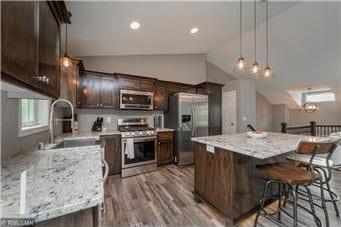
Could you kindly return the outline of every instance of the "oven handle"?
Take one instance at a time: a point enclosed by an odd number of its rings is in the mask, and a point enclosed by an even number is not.
[[[156,137],[144,137],[142,138],[132,138],[134,142],[138,142],[149,141],[154,141],[155,140],[156,142]],[[128,139],[123,139],[121,140],[125,143],[127,140]]]

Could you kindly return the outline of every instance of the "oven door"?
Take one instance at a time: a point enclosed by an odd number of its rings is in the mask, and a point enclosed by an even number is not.
[[[126,168],[138,166],[147,164],[156,163],[156,152],[157,148],[156,137],[144,137],[142,138],[132,138],[122,139],[122,168]]]
[[[154,96],[153,92],[134,91],[132,90],[120,90],[120,109],[133,109],[152,110],[153,108]]]

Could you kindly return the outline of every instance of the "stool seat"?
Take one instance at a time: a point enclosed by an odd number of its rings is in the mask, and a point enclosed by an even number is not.
[[[273,179],[281,181],[283,183],[295,185],[293,184],[299,184],[312,183],[313,179],[311,173],[308,171],[290,164],[286,163],[276,163],[274,164],[269,164],[258,166],[257,165],[257,169],[261,171],[264,175],[268,176]],[[320,177],[318,174],[314,174],[314,179],[315,181],[320,179]]]

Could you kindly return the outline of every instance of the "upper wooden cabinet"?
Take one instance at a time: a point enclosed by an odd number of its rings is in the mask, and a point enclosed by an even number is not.
[[[43,1],[39,1],[39,37],[38,42],[39,46],[38,51],[39,60],[38,73],[38,77],[35,77],[36,87],[43,89],[46,93],[50,93],[55,96],[59,96],[60,90],[59,67],[60,55],[59,32],[59,25],[55,19],[53,14],[47,2]],[[41,77],[46,79],[40,80]]]
[[[163,82],[159,81],[158,80],[155,84],[154,91],[154,109],[157,110],[168,110],[168,99],[167,84]]]
[[[111,74],[102,73],[98,72],[87,71],[83,71],[80,75],[79,82],[79,90],[78,95],[80,95],[80,103],[77,107],[84,108],[108,108],[113,109],[117,108],[119,96],[117,86],[117,79]]]
[[[214,83],[206,82],[205,82],[198,85],[197,86],[197,93],[199,94],[203,94],[208,95],[209,101],[209,135],[220,135],[222,132],[222,127],[221,129],[222,121],[222,89],[223,85]]]
[[[38,26],[37,22],[38,18],[37,6],[38,2],[30,1],[21,2],[13,1],[3,1],[1,4],[1,53],[3,78],[15,80],[28,84],[32,83],[34,77],[38,74],[37,70],[38,42],[37,44],[38,30]]]
[[[126,74],[114,74],[117,76],[119,84],[120,89],[135,90],[147,91],[152,92],[154,91],[154,84],[156,80],[151,78],[140,77],[132,75]]]
[[[59,71],[60,41],[59,32],[61,23],[70,22],[64,2],[40,1],[3,1],[1,4],[1,38],[2,50],[1,55],[2,63],[2,78],[11,83],[28,88],[35,91],[55,98],[59,96]]]

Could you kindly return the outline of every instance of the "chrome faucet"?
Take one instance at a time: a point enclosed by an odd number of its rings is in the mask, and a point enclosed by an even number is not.
[[[55,143],[54,132],[54,121],[71,121],[71,128],[73,131],[74,121],[74,108],[71,102],[65,99],[59,99],[55,101],[51,104],[50,117],[50,141],[51,143]],[[71,111],[71,118],[69,119],[53,119],[54,111],[54,109],[55,105],[59,102],[64,102],[70,105]]]

